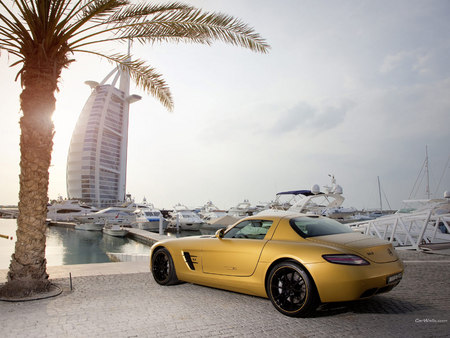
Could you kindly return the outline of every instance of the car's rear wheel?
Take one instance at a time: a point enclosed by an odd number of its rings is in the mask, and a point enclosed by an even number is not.
[[[152,273],[155,280],[158,284],[163,285],[171,285],[179,283],[179,281],[177,278],[174,264],[171,256],[169,252],[166,248],[161,248],[153,253],[152,260]]]
[[[305,271],[296,263],[287,261],[279,263],[272,268],[266,283],[266,287],[268,295],[272,303],[278,311],[288,316],[297,317],[306,317],[312,315],[320,302],[313,281]]]

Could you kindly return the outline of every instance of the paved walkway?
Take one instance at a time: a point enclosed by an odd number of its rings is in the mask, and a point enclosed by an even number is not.
[[[64,278],[69,278],[71,273],[72,278],[79,277],[94,276],[137,273],[149,272],[149,262],[142,260],[144,261],[132,262],[100,263],[92,264],[65,265],[63,266],[47,266],[47,272],[52,280]],[[6,282],[7,274],[8,270],[0,270],[0,283]]]
[[[400,252],[406,266],[404,278],[398,287],[389,293],[377,296],[367,301],[329,305],[321,307],[314,318],[292,318],[281,315],[274,309],[269,300],[195,285],[185,283],[177,286],[163,287],[156,284],[148,270],[148,262],[112,263],[50,267],[48,271],[55,283],[63,289],[63,293],[57,297],[43,300],[17,303],[0,302],[1,337],[344,337],[448,337],[450,330],[450,295],[449,291],[450,269],[450,254],[447,250],[429,254],[410,252]],[[72,273],[73,290],[70,290],[68,272]],[[0,278],[4,278],[6,271],[0,271]]]

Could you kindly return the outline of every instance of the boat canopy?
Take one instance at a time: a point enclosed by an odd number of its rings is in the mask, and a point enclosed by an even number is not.
[[[322,192],[317,193],[319,194],[315,194],[310,190],[292,190],[294,191],[290,191],[280,192],[276,194],[277,196],[280,195],[302,195],[307,196],[323,194]]]

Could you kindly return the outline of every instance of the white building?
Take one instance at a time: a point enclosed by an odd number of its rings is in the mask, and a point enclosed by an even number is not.
[[[85,82],[93,89],[81,113],[73,132],[68,154],[66,177],[68,199],[79,199],[91,205],[98,207],[105,207],[117,204],[125,201],[126,187],[127,146],[128,136],[129,104],[141,99],[139,95],[129,95],[129,85],[130,81],[129,74],[115,68],[101,83],[90,81]],[[106,83],[111,77],[113,81],[109,84]],[[114,87],[119,81],[119,88]]]

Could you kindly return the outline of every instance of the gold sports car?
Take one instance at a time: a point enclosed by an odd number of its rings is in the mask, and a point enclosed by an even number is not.
[[[389,291],[401,281],[404,265],[389,242],[352,231],[348,226],[328,218],[303,214],[286,214],[282,215],[246,217],[228,228],[218,230],[215,235],[209,235],[170,239],[156,243],[152,246],[150,267],[155,281],[162,285],[168,285],[186,282],[269,298],[276,309],[287,316],[304,317],[312,314],[320,303],[349,301],[367,298],[380,293]]]

